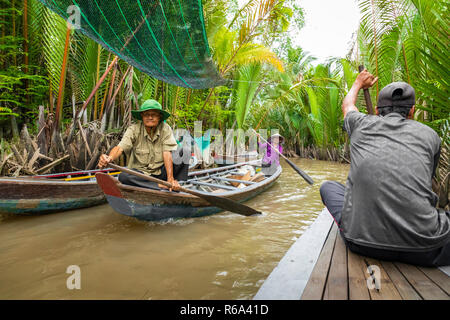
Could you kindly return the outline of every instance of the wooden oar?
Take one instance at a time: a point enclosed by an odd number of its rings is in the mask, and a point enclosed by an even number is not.
[[[247,216],[258,214],[261,214],[261,212],[242,204],[229,199],[217,196],[202,193],[194,191],[181,187],[178,189],[183,192],[191,194],[203,199],[210,203],[212,206],[221,208],[225,210]],[[170,188],[174,188],[172,184],[166,181],[161,180],[120,166],[110,163],[109,164],[110,167],[123,172],[140,177],[147,180],[164,185]]]
[[[269,145],[271,146],[272,150],[274,150],[301,176],[302,176],[302,178],[311,185],[314,183],[314,182],[311,177],[310,177],[282,154],[282,153],[279,152],[277,148],[273,147],[268,141],[263,138],[253,129],[252,129],[259,137]]]
[[[368,114],[374,114],[373,112],[373,108],[370,96],[370,93],[368,89],[363,89],[364,96],[366,104],[366,107]],[[359,65],[359,67],[358,68],[360,73],[365,69],[364,66],[365,65]]]

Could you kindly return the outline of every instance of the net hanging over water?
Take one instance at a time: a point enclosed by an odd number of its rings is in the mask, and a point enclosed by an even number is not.
[[[80,21],[78,26],[80,31],[129,64],[153,77],[168,83],[187,88],[200,89],[209,88],[224,84],[225,80],[221,78],[211,57],[205,30],[201,0],[51,0],[38,0],[69,22]],[[79,11],[79,20],[75,18]]]

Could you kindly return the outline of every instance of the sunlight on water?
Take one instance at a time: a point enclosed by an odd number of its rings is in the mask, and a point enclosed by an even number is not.
[[[251,299],[267,277],[295,240],[299,238],[322,210],[319,189],[321,183],[326,180],[336,180],[344,183],[348,172],[349,166],[330,162],[293,159],[295,163],[316,181],[311,187],[294,171],[283,162],[283,173],[274,186],[245,204],[263,212],[263,215],[247,217],[227,212],[207,217],[156,222],[144,222],[120,215],[107,205],[86,209],[41,216],[25,217],[1,217],[0,225],[0,299]],[[79,265],[81,272],[81,290],[67,290],[66,283],[68,276],[66,270],[69,265]]]

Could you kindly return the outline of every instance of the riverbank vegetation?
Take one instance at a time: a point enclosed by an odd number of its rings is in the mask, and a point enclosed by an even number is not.
[[[32,174],[56,160],[68,156],[66,162],[59,163],[48,170],[72,169],[92,168],[91,159],[112,146],[131,121],[131,111],[147,98],[157,99],[173,115],[169,120],[169,125],[193,131],[194,121],[201,120],[204,128],[218,128],[224,132],[228,128],[276,128],[286,139],[286,151],[292,156],[348,162],[348,140],[342,126],[341,102],[356,77],[360,63],[379,78],[379,83],[370,92],[375,106],[379,90],[391,81],[406,81],[417,90],[416,119],[432,127],[443,139],[442,159],[438,174],[441,189],[448,193],[449,177],[448,163],[449,97],[448,20],[448,4],[444,1],[396,0],[358,0],[362,15],[359,29],[355,31],[353,46],[346,57],[332,57],[325,63],[316,63],[315,58],[291,42],[291,37],[304,26],[304,13],[298,0],[251,0],[239,7],[238,1],[203,0],[206,33],[213,59],[221,76],[228,80],[226,85],[210,89],[196,90],[178,87],[150,77],[120,60],[116,64],[112,54],[89,38],[68,28],[63,19],[36,0],[0,0],[0,139],[0,175]],[[106,78],[96,91],[96,85],[105,73]],[[364,101],[361,96],[359,105],[364,113]]]

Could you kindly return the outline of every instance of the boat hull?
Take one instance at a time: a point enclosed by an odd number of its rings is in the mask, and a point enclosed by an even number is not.
[[[141,220],[150,221],[156,221],[172,219],[200,217],[214,214],[223,211],[223,209],[211,206],[207,201],[191,195],[183,193],[175,193],[162,190],[155,190],[123,185],[118,180],[106,175],[97,174],[97,180],[104,193],[108,202],[115,211],[121,214]],[[254,197],[268,189],[274,184],[281,173],[281,166],[276,173],[261,184],[249,187],[242,191],[239,190],[231,192],[213,194],[219,196],[223,196],[237,202],[244,202]]]
[[[44,177],[0,178],[0,213],[5,214],[30,215],[35,215],[52,213],[89,207],[106,203],[106,199],[102,191],[98,186],[94,177],[81,181],[77,180],[73,181],[67,181],[48,178]],[[70,176],[69,173],[64,176]]]
[[[215,207],[201,207],[197,208],[191,206],[179,205],[159,204],[155,203],[141,204],[134,201],[114,196],[106,195],[106,198],[108,202],[118,213],[132,217],[140,220],[149,221],[158,221],[170,219],[187,218],[198,217],[210,215],[220,212],[222,209]]]
[[[90,207],[106,203],[106,198],[102,195],[95,197],[76,198],[60,199],[51,199],[53,198],[42,199],[9,200],[0,200],[0,213],[23,215],[27,215],[46,214],[70,210]]]

